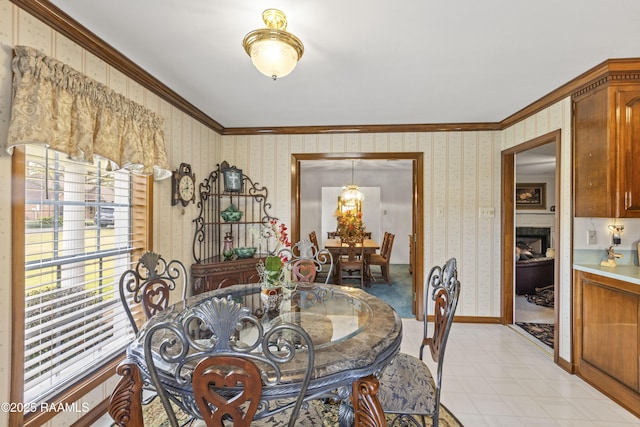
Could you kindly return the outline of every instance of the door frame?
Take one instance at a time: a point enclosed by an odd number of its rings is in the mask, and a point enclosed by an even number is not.
[[[555,172],[555,203],[556,209],[554,219],[554,228],[553,239],[556,251],[556,258],[560,253],[560,242],[561,182],[561,129],[549,133],[527,141],[502,151],[501,156],[502,219],[501,229],[502,237],[502,252],[501,285],[502,289],[501,324],[514,324],[514,307],[515,263],[514,259],[515,243],[515,203],[514,199],[515,191],[515,155],[536,147],[555,142],[556,167]],[[559,301],[560,297],[559,286],[559,264],[557,257],[554,266],[554,342],[559,343]],[[554,361],[558,364],[559,356],[559,346],[554,344]]]
[[[424,209],[422,200],[423,188],[423,152],[392,152],[366,153],[353,152],[349,153],[291,153],[291,241],[300,241],[300,162],[309,160],[320,161],[351,160],[412,160],[412,227],[413,245],[410,262],[413,269],[412,277],[413,299],[412,306],[418,320],[422,320],[424,315],[422,302],[424,295],[424,283],[423,278],[424,272],[423,239]]]

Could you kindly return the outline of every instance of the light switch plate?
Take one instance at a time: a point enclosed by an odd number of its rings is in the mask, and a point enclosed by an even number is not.
[[[597,241],[596,230],[588,230],[587,240],[587,244],[592,245],[598,244],[597,243]]]

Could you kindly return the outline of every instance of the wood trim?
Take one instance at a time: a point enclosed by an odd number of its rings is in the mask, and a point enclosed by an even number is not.
[[[68,389],[61,394],[51,399],[50,403],[61,404],[70,404],[78,401],[92,390],[101,385],[107,380],[116,374],[116,368],[121,361],[124,360],[124,354],[117,357],[101,368],[92,376],[82,383]],[[59,413],[52,411],[39,411],[30,414],[24,418],[24,423],[19,425],[26,427],[35,427],[40,426],[55,417]],[[98,409],[94,409],[92,417]],[[100,408],[103,410],[106,408]]]
[[[561,130],[555,130],[505,150],[501,154],[501,184],[502,198],[501,215],[502,221],[501,228],[502,242],[501,247],[502,251],[501,292],[502,297],[501,320],[502,324],[512,324],[514,320],[513,306],[514,296],[513,286],[515,273],[514,256],[515,238],[514,234],[515,228],[515,204],[513,198],[515,186],[515,154],[543,145],[554,142],[556,143],[556,158],[555,185],[556,193],[555,197],[556,213],[554,221],[554,234],[553,239],[557,247],[560,240],[560,220],[561,204],[560,192],[561,184],[560,180],[561,150]],[[559,289],[560,279],[558,261],[554,265],[554,292],[556,296],[554,303],[554,324],[559,325],[559,318],[560,294]],[[554,346],[554,362],[560,365],[559,351],[558,346]],[[559,342],[559,328],[555,327],[554,332],[555,343]],[[572,248],[572,242],[563,242],[563,245],[568,245]],[[572,342],[568,344],[573,348]]]
[[[308,126],[286,127],[271,127],[225,128],[221,135],[261,135],[268,134],[272,135],[287,134],[329,134],[334,133],[338,134],[351,133],[396,133],[419,132],[473,131],[483,131],[502,130],[500,123],[451,123],[447,124],[409,124],[397,125],[391,124],[369,125],[333,126]]]
[[[502,240],[501,251],[503,255],[501,273],[501,288],[502,302],[500,318],[502,324],[512,324],[514,319],[513,306],[514,292],[513,288],[514,278],[514,256],[515,238],[514,234],[515,226],[515,204],[513,195],[515,191],[515,152],[502,152],[501,159],[501,198],[502,202],[501,207],[501,229]]]
[[[12,367],[24,367],[24,348],[25,298],[24,294],[25,284],[25,258],[24,249],[19,251],[12,251],[12,293],[11,355],[10,389],[9,394],[10,402],[23,402],[24,370]],[[12,239],[14,246],[21,248],[25,248],[25,150],[23,146],[18,146],[13,149],[12,163],[12,181],[11,185],[12,197],[11,207]],[[14,427],[19,427],[23,425],[23,412],[10,412],[9,417],[9,426]]]
[[[211,129],[221,134],[224,128],[217,122],[128,58],[72,18],[50,2],[45,0],[10,0],[10,1],[82,47],[143,86],[188,115],[192,117]]]
[[[390,124],[368,125],[267,127],[248,127],[226,128],[182,97],[58,8],[47,0],[9,0],[35,17],[153,92],[169,103],[221,135],[305,134],[342,133],[395,133],[418,132],[475,131],[499,131],[527,118],[568,96],[573,96],[586,88],[597,86],[602,79],[629,83],[630,79],[640,81],[640,58],[609,59],[599,64],[499,122],[479,123],[413,124],[394,125]]]
[[[79,427],[92,426],[108,411],[109,405],[109,397],[99,403],[92,409],[84,415],[77,421],[70,425],[70,427]]]
[[[423,187],[423,162],[424,152],[386,152],[366,153],[362,152],[342,153],[291,153],[291,222],[290,226],[291,234],[290,239],[294,242],[300,240],[300,162],[304,160],[347,160],[351,159],[382,160],[386,159],[397,160],[413,160],[413,173],[416,175],[414,179],[413,206],[412,217],[418,217],[413,219],[413,231],[416,237],[415,250],[416,264],[412,276],[414,286],[416,290],[416,300],[421,301],[424,286],[423,227],[424,210],[422,201]],[[418,304],[419,309],[416,315],[420,315],[422,310],[421,304]],[[419,321],[422,317],[417,317]]]

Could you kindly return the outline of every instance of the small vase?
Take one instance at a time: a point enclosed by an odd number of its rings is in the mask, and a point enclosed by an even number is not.
[[[276,287],[274,288],[265,288],[261,289],[261,298],[265,312],[278,312],[283,299],[283,291],[281,287]]]
[[[224,258],[225,261],[231,260],[234,254],[233,243],[233,239],[230,232],[227,232],[224,239],[224,244],[222,254]]]

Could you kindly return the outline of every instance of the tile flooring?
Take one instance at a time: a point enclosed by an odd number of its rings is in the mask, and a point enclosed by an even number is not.
[[[451,410],[465,427],[528,426],[570,426],[589,427],[640,426],[640,419],[618,405],[575,375],[570,374],[554,364],[551,354],[543,349],[544,345],[535,343],[509,326],[500,325],[453,323],[445,356],[441,402]],[[417,355],[422,332],[422,322],[404,318],[402,352]],[[427,363],[430,367],[434,365],[430,359]]]
[[[441,402],[452,411],[465,427],[567,426],[584,427],[594,426],[605,427],[640,426],[640,420],[576,376],[568,373],[555,364],[549,352],[509,326],[490,324],[475,324],[453,323],[446,351]],[[411,319],[404,319],[402,351],[417,356],[422,334],[422,323]],[[93,427],[106,427],[110,425],[110,419],[107,414]],[[428,365],[433,366],[429,358]]]

